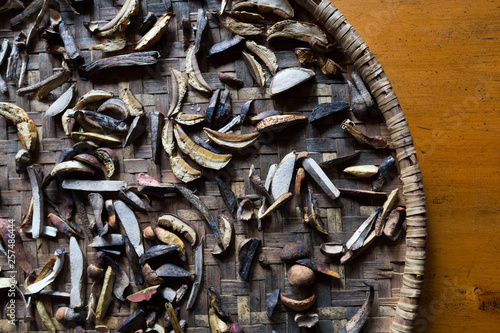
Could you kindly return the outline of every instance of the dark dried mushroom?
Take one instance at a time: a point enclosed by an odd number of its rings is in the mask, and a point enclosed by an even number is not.
[[[156,273],[159,277],[176,278],[180,278],[192,276],[193,274],[176,265],[168,263],[164,264],[156,269]]]
[[[314,107],[312,114],[309,119],[310,123],[316,123],[320,120],[333,114],[347,110],[348,110],[349,106],[348,102],[338,101],[337,102],[327,103],[322,103]]]
[[[269,318],[271,318],[273,314],[275,308],[277,304],[280,294],[280,289],[278,288],[267,298],[266,302],[267,314]]]
[[[141,309],[137,309],[128,317],[118,329],[117,332],[124,333],[133,333],[146,328],[146,316],[145,312]]]
[[[239,247],[238,251],[239,269],[238,271],[243,280],[248,280],[249,275],[252,267],[252,264],[256,256],[257,250],[261,243],[260,239],[254,238],[250,238],[242,241]]]
[[[303,258],[307,258],[311,256],[311,251],[308,245],[301,241],[297,241],[295,242],[287,243],[282,250],[280,255],[280,259],[285,262],[292,262]]]
[[[235,35],[230,39],[226,39],[216,44],[215,44],[210,48],[209,53],[210,56],[221,53],[233,48],[238,45],[243,41],[245,40],[245,38],[239,35]]]

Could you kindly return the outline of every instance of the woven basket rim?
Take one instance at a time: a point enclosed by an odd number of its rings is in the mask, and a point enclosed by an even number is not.
[[[407,216],[413,220],[418,220],[418,224],[407,223],[407,246],[402,291],[396,310],[394,319],[390,328],[390,332],[412,332],[419,309],[419,302],[423,285],[425,262],[426,218],[425,195],[423,189],[422,177],[409,127],[397,97],[381,65],[359,34],[339,10],[328,0],[295,0],[295,2],[302,6],[332,35],[352,61],[355,69],[361,77],[375,99],[384,117],[392,142],[391,147],[396,153],[401,172],[401,180],[403,184],[403,195],[405,200],[412,196],[417,196],[421,199],[406,204]],[[420,253],[418,263],[415,262],[413,254],[417,252]]]

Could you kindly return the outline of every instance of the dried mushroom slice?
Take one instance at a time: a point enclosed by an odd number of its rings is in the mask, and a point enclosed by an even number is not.
[[[125,48],[127,43],[126,34],[123,32],[116,32],[114,35],[114,39],[110,41],[103,43],[95,45],[89,48],[91,50],[97,50],[105,52],[114,52],[119,51]]]
[[[314,71],[305,68],[295,67],[293,68],[289,68],[282,70],[275,75],[272,80],[270,86],[269,91],[272,97],[273,96],[288,90],[314,77],[315,75]]]
[[[208,85],[201,74],[195,52],[195,45],[191,45],[188,49],[186,53],[186,72],[188,76],[188,81],[191,86],[197,90],[204,92],[211,92],[212,88]]]
[[[265,26],[261,24],[254,24],[250,23],[242,22],[230,16],[225,13],[220,15],[218,11],[214,14],[217,15],[221,24],[225,28],[229,31],[237,35],[246,36],[254,36],[263,34],[265,31]]]
[[[154,25],[140,40],[135,48],[136,51],[142,51],[148,49],[159,41],[168,28],[168,25],[173,15],[172,13],[164,13],[158,20]]]
[[[253,41],[247,40],[244,44],[245,48],[252,52],[263,61],[273,75],[277,73],[278,67],[277,58],[273,51],[264,46],[257,43]]]
[[[266,35],[268,41],[274,38],[279,37],[290,38],[305,42],[308,42],[311,37],[313,37],[325,44],[328,44],[328,40],[326,34],[316,25],[312,23],[306,22],[301,22],[293,20],[284,20],[278,22],[271,27],[267,30]]]
[[[261,66],[252,55],[244,51],[242,51],[244,57],[245,63],[250,73],[256,82],[260,87],[264,87],[264,86],[266,82],[265,74]]]
[[[190,157],[201,166],[212,169],[219,170],[225,167],[232,157],[232,154],[216,154],[209,151],[194,143],[187,135],[177,123],[174,127],[174,133],[177,143],[179,147],[182,152]]]
[[[234,2],[232,6],[232,10],[240,10],[257,8],[259,12],[263,14],[272,13],[286,19],[290,18],[294,16],[294,9],[287,0],[251,0],[247,1]]]
[[[120,10],[112,20],[101,26],[98,22],[90,22],[86,24],[87,28],[92,32],[98,37],[108,37],[113,35],[117,31],[121,32],[125,31],[130,23],[130,17],[137,14],[139,10],[140,4],[140,0],[125,0],[124,4]]]

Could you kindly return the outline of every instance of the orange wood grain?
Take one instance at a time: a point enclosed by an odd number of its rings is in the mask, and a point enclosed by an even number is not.
[[[368,0],[362,1],[338,0],[333,2],[356,28],[382,65],[392,83],[410,125],[423,175],[428,208],[428,233],[426,274],[420,314],[414,332],[497,332],[500,328],[500,155],[498,150],[500,140],[499,83],[500,68],[498,64],[500,57],[498,2],[482,0],[474,2],[454,0],[420,1]]]

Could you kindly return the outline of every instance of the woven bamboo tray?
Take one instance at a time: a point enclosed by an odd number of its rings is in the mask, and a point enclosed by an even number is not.
[[[200,236],[205,236],[203,282],[194,310],[184,311],[187,295],[180,304],[180,318],[187,321],[187,332],[208,332],[207,289],[211,285],[220,293],[234,320],[240,323],[246,332],[300,332],[293,319],[294,314],[279,303],[275,314],[270,320],[266,314],[266,299],[277,287],[284,294],[303,298],[287,282],[285,265],[278,259],[282,248],[288,242],[302,240],[313,248],[313,258],[341,274],[340,282],[320,277],[314,287],[318,297],[315,307],[320,319],[315,332],[338,332],[363,303],[366,296],[366,283],[375,286],[375,303],[362,332],[411,332],[418,310],[424,272],[426,229],[425,204],[421,175],[407,122],[394,92],[380,64],[359,35],[340,12],[329,1],[295,0],[295,20],[314,22],[324,28],[339,45],[330,56],[345,69],[345,77],[326,77],[315,67],[316,78],[290,92],[271,98],[267,89],[257,87],[246,68],[241,56],[223,56],[213,60],[199,55],[200,69],[211,88],[225,88],[215,73],[222,71],[236,76],[244,81],[244,88],[231,89],[233,114],[238,114],[242,103],[255,98],[252,114],[274,109],[290,114],[310,115],[314,106],[324,102],[348,100],[346,78],[354,69],[359,73],[376,101],[381,114],[365,123],[348,114],[358,128],[370,135],[380,135],[391,141],[391,150],[377,151],[359,142],[339,127],[344,118],[334,117],[319,126],[305,125],[264,136],[245,154],[235,155],[230,165],[217,174],[229,182],[237,196],[244,186],[250,194],[254,189],[246,176],[253,163],[263,178],[271,164],[277,163],[290,151],[307,151],[318,161],[355,152],[362,152],[355,164],[380,164],[390,153],[398,160],[398,174],[382,190],[388,193],[397,187],[402,189],[398,204],[406,207],[406,235],[394,243],[381,237],[361,255],[344,266],[320,254],[319,247],[325,240],[303,224],[294,200],[280,211],[281,218],[268,221],[260,233],[255,219],[248,222],[235,221],[236,239],[235,250],[219,261],[210,254],[216,240],[199,213],[177,194],[152,202],[153,212],[137,214],[143,230],[162,213],[176,213],[193,222]],[[167,112],[169,99],[170,67],[183,70],[185,63],[180,22],[183,14],[188,14],[194,25],[199,2],[174,1],[173,6],[176,14],[160,44],[161,60],[153,67],[110,71],[89,81],[81,80],[75,70],[71,80],[52,92],[54,96],[42,101],[17,96],[14,84],[9,82],[9,94],[0,95],[0,100],[14,103],[25,109],[37,125],[40,141],[34,164],[46,174],[52,169],[62,149],[75,144],[63,133],[58,116],[54,119],[42,116],[51,102],[75,82],[79,97],[94,87],[115,91],[128,86],[149,111]],[[22,146],[18,139],[15,127],[0,117],[0,217],[14,219],[18,228],[30,202],[31,190],[26,174],[17,175],[13,157]],[[343,197],[332,202],[318,187],[316,192],[323,219],[329,231],[328,241],[346,241],[358,227],[384,201]],[[119,173],[112,178],[135,183],[135,176],[143,171],[163,183],[179,182],[172,173],[166,155],[162,150],[160,166],[151,162],[151,142],[149,132],[132,145],[116,150],[119,157]],[[87,50],[98,42],[83,26],[83,21],[111,19],[120,7],[111,0],[94,0],[93,7],[75,17],[67,6],[61,5],[60,12],[70,27],[86,61],[106,57],[102,52]],[[247,283],[239,277],[236,250],[240,242],[248,237],[256,237],[262,240],[261,250],[272,264],[267,270],[256,263]],[[59,247],[68,248],[68,237],[34,240],[22,232],[22,237],[28,257],[37,273]],[[44,52],[43,43],[38,41],[30,57],[27,84],[32,84],[51,75],[61,60]],[[190,184],[215,215],[227,212],[216,184],[210,176]],[[268,45],[276,52],[280,69],[300,66],[293,50],[297,43],[285,40],[268,44],[264,38],[256,38],[258,42]],[[18,323],[14,326],[9,325],[4,311],[0,322],[0,331],[45,332],[39,317],[30,323],[23,322],[24,306],[19,299],[16,303]],[[115,331],[138,306],[113,299],[106,320],[100,323]],[[146,13],[151,10],[158,16],[165,12],[161,0],[141,1],[141,11],[128,30],[129,48],[141,37],[134,34]],[[185,113],[204,112],[211,94],[199,93],[190,87],[183,104]],[[335,169],[328,174],[338,187],[370,190],[372,182],[348,177]],[[213,44],[232,35],[209,14],[209,27],[202,54]],[[2,276],[15,276],[21,289],[26,276],[20,268],[9,271],[6,258],[1,256]],[[70,290],[69,269],[65,269],[52,285],[53,290]],[[12,40],[15,35],[7,22],[12,15],[8,12],[0,24],[0,37]],[[96,253],[82,238],[79,245],[85,250],[87,262],[92,262]],[[48,299],[43,301],[52,317],[60,302]],[[187,245],[187,260],[185,268],[194,272],[193,252]],[[204,9],[217,10],[221,3],[211,0],[203,3]],[[59,201],[57,189],[50,186],[47,191],[55,202]],[[240,132],[249,133],[254,127],[244,124]],[[72,331],[53,319],[58,330]],[[139,290],[132,282],[126,294]],[[277,17],[269,16],[269,26],[277,21]],[[7,298],[1,298],[2,309],[6,306]],[[119,262],[129,272],[125,259]],[[145,239],[145,248],[154,244]],[[87,203],[89,218],[93,218]],[[84,326],[91,332],[94,326]]]

